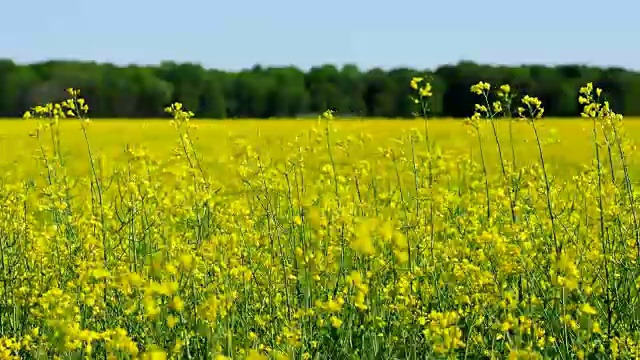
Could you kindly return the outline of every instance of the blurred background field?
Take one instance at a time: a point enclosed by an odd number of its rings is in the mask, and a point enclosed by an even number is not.
[[[286,144],[299,136],[303,139],[311,137],[314,128],[321,133],[324,129],[324,125],[315,120],[192,120],[198,126],[192,135],[206,165],[214,172],[223,169],[222,165],[231,161],[239,143],[249,144],[274,160],[283,159],[288,155]],[[177,142],[175,132],[167,119],[131,120],[126,119],[112,120],[93,120],[89,129],[93,150],[111,162],[117,162],[124,157],[123,149],[127,146],[141,146],[160,159],[170,155]],[[550,172],[558,174],[573,174],[579,167],[590,164],[594,152],[591,136],[591,120],[575,119],[545,119],[538,124]],[[337,120],[332,126],[336,131],[334,140],[361,138],[366,139],[362,145],[356,148],[350,148],[348,154],[336,152],[336,162],[345,164],[352,160],[346,159],[370,160],[380,156],[380,149],[399,146],[395,140],[414,129],[424,130],[423,120],[397,120],[369,119],[365,121],[347,120]],[[34,175],[38,172],[34,156],[38,148],[36,140],[28,135],[39,125],[37,121],[17,121],[0,121],[0,168],[6,177]],[[443,151],[452,155],[471,155],[476,161],[480,160],[477,139],[469,133],[461,119],[428,120],[428,126],[433,140]],[[78,122],[66,120],[61,125],[61,149],[68,158],[69,171],[87,172],[86,145]],[[524,122],[518,122],[513,125],[514,148],[517,157],[523,165],[539,161],[534,135],[530,125]],[[489,165],[497,166],[498,154],[490,126],[482,129],[485,145],[485,159]],[[640,118],[624,119],[630,141],[640,137]],[[498,131],[506,153],[510,153],[508,122],[497,122]],[[630,154],[631,174],[640,174],[638,154]],[[322,152],[316,155],[318,163],[325,163],[326,153]]]

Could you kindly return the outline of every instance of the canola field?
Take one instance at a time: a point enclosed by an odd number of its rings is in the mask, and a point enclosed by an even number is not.
[[[531,110],[531,118],[482,121],[482,106],[471,120],[386,120],[344,121],[327,114],[318,121],[282,120],[197,121],[177,106],[168,109],[175,120],[84,120],[83,103],[75,95],[59,109],[71,111],[67,119],[53,119],[61,114],[54,105],[33,111],[46,119],[0,122],[0,285],[0,359],[437,359],[441,358],[492,359],[637,359],[640,355],[640,230],[637,201],[640,157],[632,141],[640,135],[640,120],[619,118],[584,89],[587,119],[541,119]],[[544,106],[528,99],[533,110]]]

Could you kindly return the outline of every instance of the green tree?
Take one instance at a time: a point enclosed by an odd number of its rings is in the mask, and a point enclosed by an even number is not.
[[[199,110],[198,117],[217,119],[223,119],[228,116],[226,99],[224,89],[225,81],[223,73],[215,71],[209,71],[206,75],[199,101]]]
[[[489,66],[466,61],[429,70],[419,70],[407,68],[360,70],[356,65],[347,64],[339,68],[330,64],[315,66],[307,71],[291,66],[266,68],[259,65],[236,73],[204,68],[198,64],[167,61],[155,66],[99,64],[94,62],[62,61],[48,61],[25,65],[19,65],[10,60],[0,60],[0,116],[11,117],[20,115],[33,104],[59,100],[65,96],[64,89],[68,87],[81,88],[96,117],[164,117],[163,108],[173,101],[179,101],[202,118],[245,118],[292,117],[309,114],[318,114],[330,108],[336,110],[339,116],[411,117],[414,108],[409,99],[410,92],[409,81],[414,76],[428,75],[434,90],[430,102],[432,116],[459,117],[469,116],[480,99],[469,91],[471,85],[481,81],[490,82],[495,88],[502,84],[510,84],[514,93],[537,96],[544,102],[546,116],[577,116],[581,110],[577,100],[577,90],[589,81],[604,89],[612,106],[628,116],[640,115],[640,107],[637,102],[639,73],[619,68],[602,68],[573,64],[555,66],[533,65],[509,66]]]

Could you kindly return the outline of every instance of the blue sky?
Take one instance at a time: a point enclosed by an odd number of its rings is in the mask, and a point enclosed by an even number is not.
[[[640,24],[640,2],[636,0],[581,1],[561,0],[482,0],[441,1],[429,0],[327,0],[314,2],[298,0],[179,0],[103,0],[3,0],[0,24],[0,58],[10,58],[21,63],[53,59],[94,60],[98,62],[156,64],[163,60],[198,62],[209,68],[232,70],[250,67],[257,63],[265,65],[295,65],[305,69],[313,65],[355,63],[362,68],[407,66],[424,69],[465,59],[483,63],[517,64],[524,63],[579,63],[606,66],[620,66],[640,70]]]

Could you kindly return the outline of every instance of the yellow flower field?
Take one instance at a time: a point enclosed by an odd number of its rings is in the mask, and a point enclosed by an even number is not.
[[[365,359],[484,358],[535,359],[638,358],[640,354],[640,234],[639,203],[640,156],[631,141],[640,135],[640,121],[618,117],[589,85],[581,90],[585,119],[540,119],[544,105],[525,97],[518,121],[498,116],[507,103],[479,105],[473,118],[462,120],[387,120],[343,121],[328,112],[317,121],[279,120],[197,121],[178,104],[168,109],[174,120],[86,120],[87,108],[74,90],[69,101],[36,108],[27,115],[43,119],[0,122],[0,273],[0,359],[100,358],[117,359]],[[428,100],[430,89],[415,79],[418,104]],[[471,91],[485,95],[489,84],[478,84]]]
[[[261,148],[273,158],[285,159],[287,152],[285,145],[299,137],[308,138],[315,135],[313,131],[323,132],[323,125],[311,120],[200,120],[196,118],[191,121],[197,128],[193,134],[196,145],[206,163],[215,171],[234,155],[240,141],[268,148]],[[124,159],[123,150],[127,145],[143,147],[159,158],[170,156],[177,141],[175,131],[168,123],[168,119],[102,120],[93,121],[89,131],[92,147],[109,163],[114,164]],[[550,171],[563,175],[567,167],[575,169],[588,164],[593,159],[592,124],[590,120],[580,119],[546,119],[540,125],[541,136],[546,139],[545,154],[549,159]],[[396,139],[414,130],[423,131],[424,126],[422,120],[399,120],[369,119],[365,121],[337,120],[332,126],[336,131],[335,140],[364,138],[366,142],[356,147],[351,147],[349,153],[361,160],[377,160],[380,148],[398,147]],[[34,156],[38,152],[37,143],[29,134],[39,126],[37,121],[0,120],[0,169],[11,174],[34,175],[41,170]],[[428,120],[433,141],[445,152],[457,155],[470,156],[479,161],[477,141],[468,131],[461,120],[445,119]],[[62,151],[69,156],[68,165],[76,174],[87,175],[86,147],[80,126],[75,121],[63,121],[60,125]],[[515,149],[517,157],[528,163],[537,163],[537,150],[531,127],[526,122],[516,122],[514,126]],[[497,166],[499,161],[491,129],[483,129],[482,137],[488,149],[486,156],[487,162]],[[640,119],[625,117],[625,126],[631,139],[640,138]],[[507,124],[497,123],[500,140],[509,141]],[[631,153],[628,159],[636,164],[640,161],[640,154]],[[315,157],[313,162],[322,163],[321,159]],[[339,152],[335,156],[341,159],[344,154]],[[326,157],[326,152],[316,155]],[[640,173],[640,168],[631,170]]]

